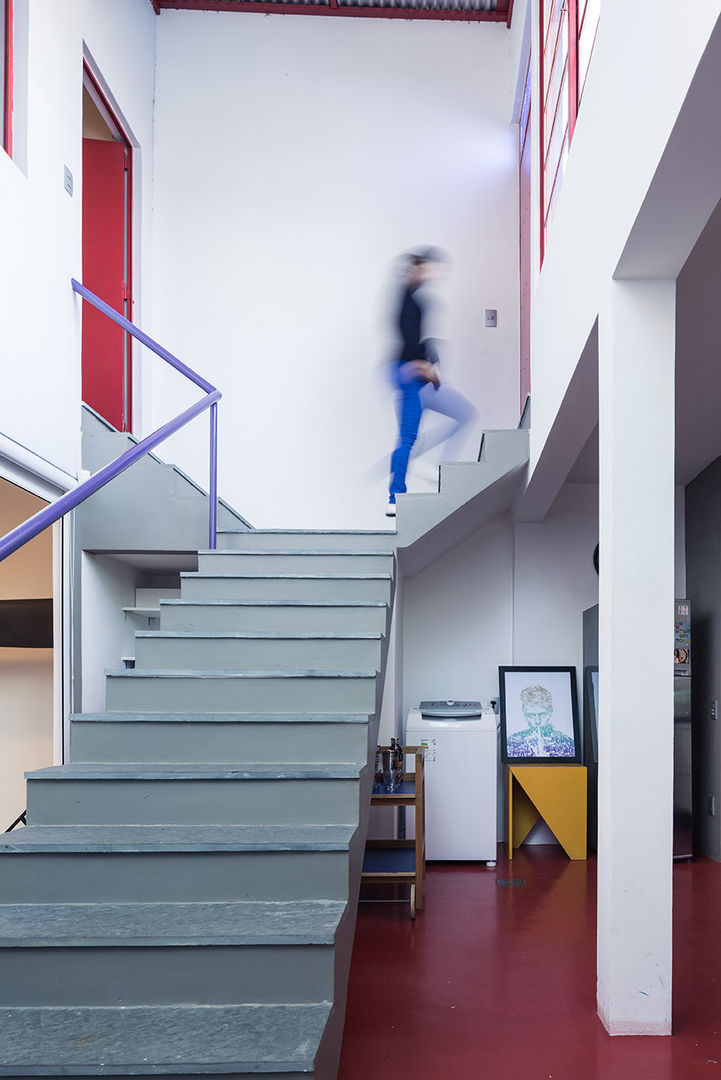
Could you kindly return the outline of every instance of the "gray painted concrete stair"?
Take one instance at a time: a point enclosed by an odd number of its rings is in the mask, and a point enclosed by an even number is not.
[[[194,666],[209,670],[236,670],[241,667],[260,669],[345,669],[350,670],[369,669],[376,670],[380,667],[382,639],[381,633],[309,633],[295,632],[152,631],[135,633],[135,659],[137,668],[186,669]]]
[[[218,546],[219,551],[275,550],[318,550],[362,552],[396,550],[396,530],[304,530],[258,529],[248,530],[231,527],[219,531]]]
[[[334,600],[379,601],[390,604],[392,579],[389,573],[285,573],[221,570],[210,572],[185,572],[180,574],[183,597],[189,599],[288,600],[311,601]]]
[[[354,573],[384,573],[389,574],[393,572],[395,552],[393,548],[388,549],[348,551],[328,549],[290,549],[266,550],[249,548],[244,550],[230,551],[200,551],[198,555],[198,572],[233,571],[275,573],[311,572],[327,574]]]
[[[134,826],[35,826],[0,836],[0,903],[82,903],[90,897],[99,902],[167,902],[265,900],[349,899],[349,856],[361,843],[356,825],[292,825]]]
[[[249,632],[378,632],[384,632],[387,624],[388,606],[384,601],[343,601],[335,600],[313,601],[261,600],[180,600],[159,601],[161,625],[166,630],[207,630]]]
[[[264,762],[272,758],[279,763],[363,760],[367,754],[368,717],[364,714],[344,714],[158,713],[116,713],[80,714],[71,718],[71,754],[73,762],[194,762],[208,755],[211,746],[214,762]]]
[[[498,516],[510,510],[521,492],[529,458],[529,430],[484,431],[478,462],[441,463],[439,474],[439,491],[434,493],[414,493],[399,495],[396,501],[397,550],[404,574],[409,576],[419,572]]]
[[[29,825],[76,824],[128,825],[177,824],[237,825],[242,824],[355,824],[359,818],[361,765],[357,764],[283,765],[256,763],[241,766],[198,764],[92,764],[59,766],[27,773],[27,820]]]
[[[285,537],[266,552],[262,536],[246,551],[200,552],[199,573],[181,575],[181,598],[161,600],[159,630],[135,632],[135,667],[106,673],[107,711],[72,717],[70,764],[28,772],[28,828],[0,838],[0,958],[5,976],[0,993],[0,1076],[34,1076],[299,1077],[333,1080],[337,1071],[370,789],[369,758],[376,736],[392,594],[394,557],[386,533],[346,541],[346,534],[304,534],[297,545]]]
[[[267,1080],[306,1080],[313,1075],[316,1049],[321,1042],[333,1007],[327,1002],[313,1005],[171,1006],[161,1010],[156,1007],[105,1008],[91,1007],[47,1007],[0,1009],[0,1031],[4,1060],[13,1064],[0,1064],[0,1075],[14,1077],[54,1076],[96,1078],[107,1076],[132,1076],[140,1079],[161,1075],[170,1080],[194,1076],[235,1078],[261,1075]]]
[[[208,497],[204,489],[176,466],[164,462],[151,452],[82,504],[75,513],[78,542],[83,549],[96,552],[159,551],[194,551],[208,542]],[[129,433],[117,431],[85,404],[82,411],[82,467],[93,473],[136,444],[137,439]],[[250,527],[243,517],[225,502],[219,499],[218,516],[219,527],[243,530]],[[165,508],[163,513],[157,513],[158,506]]]
[[[110,711],[125,711],[136,709],[159,712],[186,708],[190,711],[198,711],[204,708],[217,712],[258,711],[264,708],[274,712],[283,711],[334,712],[347,711],[373,713],[376,705],[377,675],[376,670],[352,671],[342,670],[316,671],[312,670],[236,671],[172,670],[155,669],[141,670],[135,669],[107,673],[106,707]]]

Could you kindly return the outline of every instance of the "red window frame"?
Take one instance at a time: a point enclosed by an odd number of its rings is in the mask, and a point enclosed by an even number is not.
[[[3,99],[2,118],[2,146],[8,154],[12,157],[12,122],[13,100],[13,0],[0,0],[4,27],[4,44],[2,60]]]
[[[593,36],[583,72],[579,72],[579,47],[581,35],[590,28],[584,25],[592,5],[590,0],[540,0],[539,10],[540,192],[541,226],[540,231],[540,261],[544,259],[547,234],[565,167],[564,159],[571,145],[596,34],[597,22],[593,29]],[[557,61],[561,49],[565,49],[565,60],[559,73]],[[547,65],[550,45],[551,63]],[[556,126],[560,123],[564,125],[562,131]]]
[[[524,85],[519,122],[519,273],[520,295],[520,406],[522,411],[530,388],[530,320],[532,261],[531,220],[532,201],[531,188],[531,160],[532,156],[531,117],[533,86],[530,55]]]

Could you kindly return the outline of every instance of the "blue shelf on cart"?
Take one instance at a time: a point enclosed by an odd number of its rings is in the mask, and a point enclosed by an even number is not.
[[[363,875],[379,875],[396,877],[402,875],[413,879],[416,871],[414,847],[368,847],[365,852],[362,870]]]

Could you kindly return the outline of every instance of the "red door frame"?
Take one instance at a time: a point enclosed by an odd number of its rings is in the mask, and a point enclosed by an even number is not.
[[[123,123],[102,89],[96,77],[86,61],[83,62],[83,84],[92,89],[92,95],[98,98],[109,121],[109,127],[114,128],[125,150],[126,170],[126,181],[125,204],[126,210],[125,233],[125,250],[123,290],[124,309],[123,314],[132,321],[132,271],[133,259],[132,236],[133,208],[132,194],[133,190],[133,150],[132,143]],[[132,431],[132,338],[124,332],[125,348],[125,377],[122,430]]]

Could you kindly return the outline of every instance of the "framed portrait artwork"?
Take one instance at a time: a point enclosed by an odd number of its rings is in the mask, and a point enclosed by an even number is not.
[[[507,764],[519,763],[581,763],[581,745],[578,714],[575,667],[499,667],[501,731],[501,760]]]

